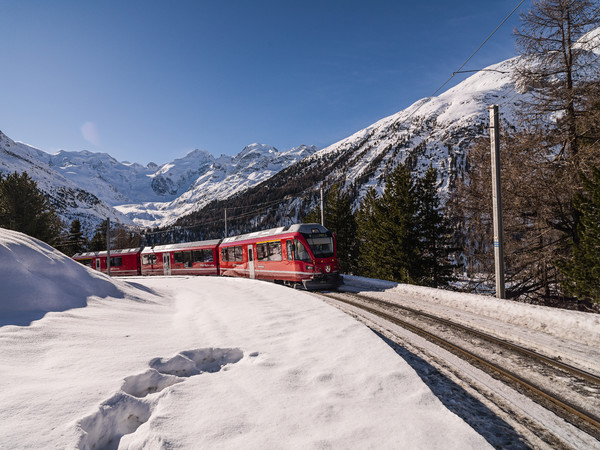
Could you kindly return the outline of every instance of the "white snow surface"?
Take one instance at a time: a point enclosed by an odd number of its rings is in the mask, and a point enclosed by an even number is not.
[[[18,233],[0,229],[0,319],[0,378],[3,382],[0,405],[0,448],[430,448],[457,449],[490,447],[487,442],[454,413],[450,413],[403,359],[365,326],[310,294],[259,281],[210,277],[140,277],[117,281],[79,265],[46,245]]]

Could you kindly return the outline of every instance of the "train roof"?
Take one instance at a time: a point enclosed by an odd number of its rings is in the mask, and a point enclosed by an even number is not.
[[[152,247],[146,247],[142,249],[142,254],[146,254],[158,252],[162,252],[174,250],[203,247],[213,247],[218,245],[222,240],[207,240],[205,241],[199,241],[184,243],[173,244],[159,245]]]
[[[111,256],[117,256],[127,254],[132,254],[138,253],[142,251],[143,247],[137,247],[139,248],[119,249],[110,250]],[[107,251],[98,251],[96,252],[92,252],[78,253],[73,256],[73,258],[83,258],[90,257],[107,256]]]
[[[240,241],[264,238],[286,234],[297,232],[306,234],[321,233],[326,233],[330,231],[320,224],[314,223],[307,224],[294,224],[287,227],[282,227],[259,231],[236,236],[229,237],[222,240],[222,244],[234,243]]]

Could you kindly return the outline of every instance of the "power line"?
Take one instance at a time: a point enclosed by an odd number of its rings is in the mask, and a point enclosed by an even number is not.
[[[517,10],[524,2],[526,0],[521,0],[517,5],[501,22],[494,30],[465,61],[435,92],[425,99],[405,120],[406,121],[412,117],[421,107],[427,103],[443,88],[453,79],[455,75],[461,71],[462,69],[489,40],[500,28]]]

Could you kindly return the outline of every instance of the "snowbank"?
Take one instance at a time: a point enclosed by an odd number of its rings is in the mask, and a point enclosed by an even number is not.
[[[567,339],[585,344],[591,347],[600,347],[600,315],[527,304],[508,300],[503,300],[488,296],[450,291],[353,276],[344,275],[344,281],[351,287],[367,290],[373,289],[395,295],[399,298],[410,298],[421,303],[422,307],[426,309],[428,304],[443,305],[457,310],[461,310],[482,317],[487,317],[529,330],[537,331],[563,339]]]
[[[18,232],[0,229],[0,272],[1,276],[0,301],[0,325],[6,325],[8,316],[14,317],[18,316],[22,319],[38,317],[36,314],[52,311],[63,311],[68,309],[87,306],[87,298],[91,296],[108,297],[120,297],[124,295],[113,281],[98,272],[91,271],[44,243]],[[33,314],[22,314],[26,312]]]

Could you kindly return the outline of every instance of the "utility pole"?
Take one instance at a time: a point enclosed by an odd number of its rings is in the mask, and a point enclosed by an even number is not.
[[[505,285],[504,266],[503,243],[502,209],[501,190],[500,165],[500,151],[499,120],[498,105],[493,105],[489,107],[490,115],[490,132],[491,154],[491,160],[493,207],[494,242],[495,264],[496,292],[496,298],[505,299]]]
[[[227,208],[225,208],[224,213],[224,237],[227,238],[228,236],[227,218]]]
[[[324,202],[323,189],[321,186],[320,191],[320,197],[321,197],[320,201],[321,219],[321,225],[324,226],[325,226],[324,221]]]
[[[107,263],[106,261],[107,269],[107,273],[110,277],[110,218],[107,218],[107,230],[106,234],[107,250]]]

